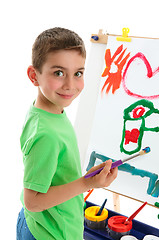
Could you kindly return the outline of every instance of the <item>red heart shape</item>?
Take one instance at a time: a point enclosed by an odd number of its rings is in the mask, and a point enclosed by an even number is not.
[[[159,97],[159,95],[144,96],[131,92],[126,86],[126,75],[131,63],[137,58],[139,58],[143,61],[146,66],[147,70],[147,77],[150,78],[154,76],[155,74],[159,72],[159,67],[154,71],[153,72],[151,66],[148,61],[144,55],[145,54],[143,54],[139,52],[140,53],[138,53],[131,58],[128,62],[123,74],[122,80],[123,86],[124,89],[127,94],[134,97],[148,99],[154,99]]]
[[[139,135],[140,135],[140,133],[138,129],[135,128],[130,131],[128,130],[125,131],[125,145],[129,144],[129,142],[137,143]]]

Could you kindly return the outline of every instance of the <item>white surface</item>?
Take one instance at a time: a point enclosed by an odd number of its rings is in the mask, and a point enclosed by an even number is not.
[[[110,33],[121,34],[123,27],[130,27],[130,35],[138,36],[159,37],[158,24],[159,20],[158,9],[158,0],[147,1],[145,0],[135,1],[119,0],[108,0],[90,1],[91,6],[84,0],[78,2],[71,0],[66,1],[64,0],[57,1],[47,0],[30,0],[26,1],[16,0],[7,0],[0,3],[1,41],[0,47],[1,59],[1,92],[0,96],[1,116],[0,122],[1,150],[1,172],[0,176],[1,190],[1,219],[3,219],[1,226],[1,236],[5,236],[6,239],[15,239],[15,229],[17,215],[21,207],[20,199],[20,193],[22,188],[23,166],[19,143],[19,137],[26,112],[29,106],[36,96],[36,90],[29,81],[26,73],[27,67],[31,62],[31,50],[33,42],[40,32],[48,28],[58,26],[69,28],[77,32],[84,40],[86,44],[88,55],[90,46],[90,37],[92,33],[97,33],[100,28]],[[74,122],[75,116],[77,109],[77,101],[73,106],[68,109],[70,119]],[[146,218],[150,218],[153,226],[153,221],[159,212],[156,208],[156,214]],[[128,211],[125,203],[124,210]]]
[[[111,91],[106,95],[105,90],[102,96],[101,91],[103,85],[107,78],[102,78],[101,76],[105,68],[105,61],[104,57],[106,48],[111,49],[111,56],[113,55],[118,47],[123,43],[123,49],[127,49],[123,57],[123,58],[130,52],[132,57],[139,52],[143,53],[151,64],[153,70],[159,67],[159,57],[158,53],[159,39],[154,40],[145,38],[133,38],[130,43],[117,41],[115,36],[108,36],[108,45],[94,43],[91,45],[91,49],[87,65],[86,74],[87,86],[87,94],[81,96],[81,100],[79,104],[79,109],[83,109],[77,111],[77,119],[75,127],[79,141],[81,156],[83,163],[83,170],[85,170],[90,160],[90,156],[93,151],[115,160],[123,159],[129,157],[127,154],[121,153],[120,146],[122,139],[122,134],[124,126],[124,110],[141,99],[130,96],[124,91],[122,83],[119,88],[113,95]],[[121,171],[119,171],[118,177],[111,185],[109,189],[118,193],[143,201],[147,201],[153,205],[159,199],[147,193],[151,175],[155,174],[159,176],[159,155],[158,150],[159,132],[145,131],[141,142],[141,150],[148,146],[151,148],[151,152],[127,163],[138,169],[146,172],[150,172],[150,177],[143,177],[137,175]],[[127,71],[127,80],[130,82],[134,92],[145,96],[151,96],[157,94],[157,89],[159,89],[159,73],[149,79],[147,78],[144,65],[140,65],[135,61],[135,65],[130,67],[130,73]],[[145,119],[145,127],[159,127],[159,114],[153,113]],[[128,120],[126,123],[126,130],[130,131],[135,128],[140,129],[143,120],[138,120],[132,121]],[[138,147],[138,143],[131,143],[122,146],[128,151],[132,151]],[[155,98],[148,101],[154,104],[154,108],[159,109],[159,98]],[[144,82],[151,82],[151,86],[150,88],[149,83],[144,85]],[[151,191],[156,186],[153,184]],[[146,109],[145,113],[150,109]],[[147,174],[143,172],[143,176]],[[96,96],[98,93],[98,100]],[[120,56],[118,55],[115,60]],[[141,77],[143,74],[143,80]],[[140,91],[142,88],[142,94]]]

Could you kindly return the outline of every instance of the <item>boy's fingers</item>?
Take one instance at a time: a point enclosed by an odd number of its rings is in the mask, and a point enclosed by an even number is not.
[[[101,168],[103,168],[99,174],[104,175],[105,177],[109,174],[117,175],[118,174],[114,174],[114,169],[111,169],[112,161],[110,158],[108,161],[107,159],[107,161],[100,164],[91,168],[86,174],[86,175],[91,173]],[[117,171],[116,169],[115,173]]]
[[[102,163],[96,166],[93,166],[86,174],[93,172],[103,167],[105,167],[105,163],[106,162]]]
[[[115,179],[117,177],[118,169],[117,167],[112,169],[111,170],[112,160],[108,160],[107,162],[106,160],[105,166],[101,172],[101,174],[104,174],[106,176],[109,174],[112,179]]]
[[[105,163],[105,165],[102,171],[100,172],[103,174],[108,174],[110,171],[111,170],[112,160],[107,160]]]

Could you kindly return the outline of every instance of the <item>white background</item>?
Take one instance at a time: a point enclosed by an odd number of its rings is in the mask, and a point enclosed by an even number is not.
[[[130,31],[129,35],[135,36],[154,37],[159,37],[159,27],[158,0],[145,1],[109,0],[88,1],[84,0],[77,1],[69,0],[60,0],[56,1],[46,0],[29,0],[25,1],[21,0],[7,0],[1,1],[0,8],[0,73],[1,78],[0,83],[0,102],[1,116],[0,120],[1,172],[0,176],[1,192],[1,236],[5,236],[5,239],[15,239],[15,228],[18,211],[20,210],[21,206],[19,198],[22,186],[23,166],[19,143],[19,138],[26,111],[36,96],[36,90],[29,81],[26,74],[27,67],[31,62],[31,48],[34,41],[38,34],[44,30],[49,28],[58,26],[68,28],[77,32],[85,42],[88,55],[90,43],[89,40],[92,33],[98,33],[98,29],[102,29],[106,32],[113,34],[121,34],[123,27],[129,27]],[[154,219],[149,217],[148,208],[145,208],[143,219],[152,220],[148,222],[157,227],[159,220],[156,220],[159,210],[155,209]],[[74,124],[75,115],[77,108],[78,100],[68,110],[68,115]],[[126,207],[123,198],[121,200],[122,213],[127,214],[130,208]],[[136,205],[131,203],[131,212],[136,210]],[[105,201],[102,196],[101,201]],[[96,197],[93,192],[92,196]]]

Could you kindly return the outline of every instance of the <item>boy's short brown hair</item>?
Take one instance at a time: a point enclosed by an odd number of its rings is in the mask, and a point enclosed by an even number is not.
[[[57,28],[53,28],[46,30],[39,35],[36,39],[33,45],[32,52],[32,64],[34,68],[36,68],[41,74],[43,64],[45,63],[48,53],[58,50],[68,50],[73,49],[78,50],[83,57],[86,57],[86,52],[83,40],[74,32],[70,30],[63,28],[55,27]]]

